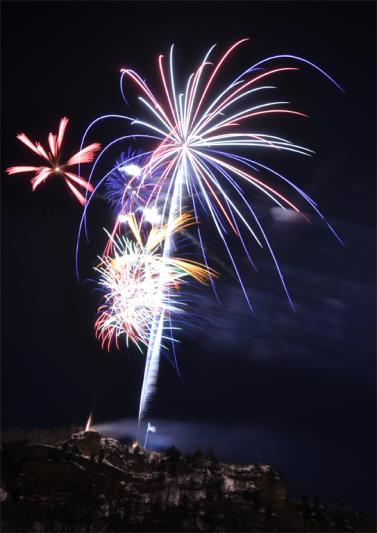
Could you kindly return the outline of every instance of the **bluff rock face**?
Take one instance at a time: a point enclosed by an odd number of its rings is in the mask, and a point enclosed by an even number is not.
[[[237,465],[220,463],[213,454],[204,455],[198,452],[191,456],[183,456],[174,448],[168,449],[165,454],[147,451],[124,445],[114,439],[106,438],[93,431],[75,433],[66,441],[53,445],[14,445],[3,449],[1,493],[3,531],[254,531],[374,531],[372,520],[350,511],[305,503],[300,504],[287,500],[286,486],[280,475],[267,465]]]

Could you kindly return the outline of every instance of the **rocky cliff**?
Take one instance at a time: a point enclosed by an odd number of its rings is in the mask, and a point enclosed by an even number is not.
[[[124,445],[114,439],[106,438],[93,431],[75,433],[70,439],[54,445],[12,445],[3,449],[1,490],[3,531],[209,531],[375,531],[372,519],[347,510],[316,505],[309,502],[297,503],[287,500],[286,486],[281,476],[268,465],[239,465],[220,463],[212,453],[205,455],[199,451],[190,456],[183,456],[173,447],[162,454]]]

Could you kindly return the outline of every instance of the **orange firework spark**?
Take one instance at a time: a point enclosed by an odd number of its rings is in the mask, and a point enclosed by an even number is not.
[[[60,163],[60,153],[66,127],[68,123],[68,118],[64,117],[60,120],[58,134],[56,135],[50,132],[48,136],[48,142],[49,150],[45,150],[42,145],[38,142],[33,143],[24,133],[17,135],[18,139],[34,152],[48,162],[48,166],[19,166],[9,167],[6,171],[9,175],[26,172],[34,172],[35,174],[31,181],[33,191],[50,176],[54,174],[62,176],[66,183],[81,205],[86,204],[86,198],[78,189],[76,184],[91,192],[93,191],[93,186],[80,176],[71,172],[67,171],[67,168],[79,164],[92,162],[96,153],[100,148],[100,144],[96,143],[91,144],[74,155],[64,164]]]

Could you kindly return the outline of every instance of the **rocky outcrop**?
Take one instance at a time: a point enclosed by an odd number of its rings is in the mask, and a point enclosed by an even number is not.
[[[65,449],[69,449],[81,455],[88,457],[94,457],[99,455],[101,448],[101,435],[94,431],[84,431],[73,434],[69,440],[62,443],[62,445]]]
[[[71,438],[56,445],[13,446],[3,450],[1,495],[3,530],[10,531],[342,531],[335,511],[305,508],[287,500],[286,486],[281,476],[268,465],[238,465],[221,463],[211,454],[205,456],[199,453],[189,456],[182,456],[173,447],[163,454],[123,445],[118,441],[104,437],[93,431],[74,433]],[[369,521],[352,512],[342,526],[346,525],[349,531],[374,531]]]

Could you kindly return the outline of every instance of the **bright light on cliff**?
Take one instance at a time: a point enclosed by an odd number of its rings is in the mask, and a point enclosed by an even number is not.
[[[90,430],[92,423],[92,413],[90,413],[90,414],[87,421],[85,428],[85,432],[90,431]]]

